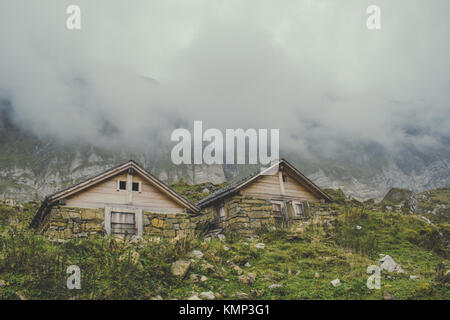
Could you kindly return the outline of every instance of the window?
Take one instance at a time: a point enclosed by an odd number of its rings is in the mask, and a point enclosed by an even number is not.
[[[219,220],[221,221],[225,221],[226,217],[226,213],[225,208],[226,207],[222,206],[220,207],[219,208]]]
[[[304,217],[305,216],[304,211],[304,207],[302,202],[294,202],[292,203],[295,215],[296,216],[300,217]]]
[[[283,205],[282,207],[282,202],[272,202],[273,213],[278,216],[282,216],[282,211]]]
[[[119,181],[119,190],[126,190],[126,183],[127,185],[126,181]]]
[[[132,185],[132,191],[136,191],[139,192],[141,191],[140,187],[140,183],[138,182],[133,182]]]
[[[121,235],[128,236],[136,235],[137,231],[136,226],[135,215],[134,213],[118,212],[111,212],[111,233]]]
[[[282,175],[282,179],[284,183],[287,183],[287,176],[286,175]]]

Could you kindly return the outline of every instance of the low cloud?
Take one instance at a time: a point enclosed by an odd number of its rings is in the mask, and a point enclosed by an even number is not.
[[[372,32],[366,28],[366,7],[374,2],[356,0],[336,1],[163,1],[27,1],[7,0],[0,3],[0,96],[11,101],[15,123],[40,136],[51,136],[66,141],[81,141],[102,145],[135,145],[150,148],[170,142],[170,132],[177,127],[192,127],[194,120],[203,120],[205,127],[226,128],[280,128],[282,149],[299,153],[321,152],[331,154],[346,142],[374,142],[393,149],[399,144],[413,144],[419,148],[430,146],[449,148],[442,141],[450,136],[450,76],[448,69],[450,23],[446,16],[450,8],[448,1],[376,1],[382,11],[382,30]],[[69,4],[79,4],[82,12],[82,30],[70,31],[65,28],[66,9]]]

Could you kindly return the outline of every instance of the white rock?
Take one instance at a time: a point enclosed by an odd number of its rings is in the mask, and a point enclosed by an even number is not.
[[[218,234],[217,236],[220,241],[225,241],[226,239],[225,235],[223,234]]]
[[[182,279],[186,274],[191,265],[191,263],[190,261],[178,260],[172,264],[171,269],[172,274],[176,276],[180,276]]]
[[[399,265],[395,262],[391,256],[387,255],[386,255],[379,260],[381,264],[380,267],[381,270],[385,270],[388,272],[393,272],[402,273],[404,272],[400,265]]]
[[[244,266],[247,267],[251,267],[251,264],[248,262],[246,262]]]
[[[341,285],[341,283],[339,279],[338,278],[333,280],[332,279],[331,284],[335,287],[337,287]]]
[[[363,228],[361,226],[357,225],[356,228],[357,230],[361,230]]]
[[[264,249],[265,248],[265,244],[263,243],[258,243],[254,245],[255,248],[260,249]]]
[[[203,300],[197,296],[199,295],[193,295],[186,300]]]
[[[200,293],[200,297],[207,300],[214,300],[215,298],[215,296],[213,292],[211,291],[207,291],[209,292],[202,292]]]
[[[202,258],[204,254],[199,250],[194,250],[192,251],[191,251],[189,255],[191,258],[195,258],[200,259]]]
[[[202,275],[200,279],[201,282],[204,282],[208,280],[208,277],[207,277],[203,275]]]
[[[249,298],[248,294],[240,292],[238,292],[237,294],[236,292],[236,297],[239,299],[245,299]]]
[[[415,280],[419,278],[419,276],[415,275],[410,275],[409,279],[410,277],[410,280]]]
[[[273,284],[269,286],[269,289],[279,288],[282,287],[280,284]]]
[[[229,251],[231,249],[229,247],[225,246],[223,248],[225,251]]]

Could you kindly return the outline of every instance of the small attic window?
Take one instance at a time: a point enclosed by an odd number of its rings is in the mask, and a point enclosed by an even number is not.
[[[133,182],[132,185],[132,191],[140,192],[140,183],[138,182]]]
[[[126,190],[126,181],[119,181],[119,190]]]
[[[287,183],[287,176],[286,175],[282,175],[282,179],[284,183]]]

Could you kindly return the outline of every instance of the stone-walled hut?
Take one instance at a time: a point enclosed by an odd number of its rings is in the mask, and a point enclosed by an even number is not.
[[[207,215],[201,215],[198,207],[145,170],[134,161],[129,161],[52,195],[46,198],[32,221],[31,226],[41,231],[50,238],[59,239],[86,237],[97,234],[104,235],[115,234],[136,237],[147,235],[174,237],[193,234],[198,223],[207,219]]]
[[[215,220],[217,225],[225,231],[232,232],[245,236],[252,235],[255,230],[267,225],[291,226],[310,218],[326,203],[332,201],[329,196],[286,160],[282,159],[265,170],[256,172],[211,194],[197,203],[201,210],[210,214]]]

